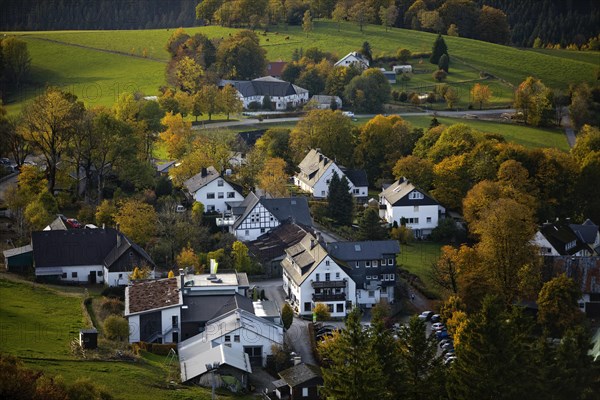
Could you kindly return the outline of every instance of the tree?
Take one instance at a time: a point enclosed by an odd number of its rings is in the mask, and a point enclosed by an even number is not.
[[[591,89],[587,83],[581,83],[571,88],[571,100],[568,109],[571,120],[575,129],[579,130],[585,125],[600,126],[600,96],[598,96],[600,89],[597,88]]]
[[[160,133],[160,138],[166,145],[169,157],[173,159],[181,159],[191,148],[193,135],[190,122],[184,120],[181,114],[174,114],[169,111],[161,121],[162,125],[164,125],[166,129]]]
[[[240,113],[243,109],[243,103],[239,96],[237,91],[232,85],[228,84],[221,89],[220,94],[221,94],[220,99],[221,99],[220,103],[222,108],[222,112],[226,113],[227,117],[227,120],[229,120],[231,114]]]
[[[368,41],[364,41],[361,48],[360,53],[361,54],[371,63],[373,62],[372,53],[371,47]]]
[[[446,72],[447,74],[449,71],[449,62],[450,64],[449,56],[446,54],[442,54],[442,55],[440,58],[438,66],[440,70],[442,70]]]
[[[448,26],[447,35],[450,36],[455,37],[459,37],[459,31],[456,25],[454,24],[450,24],[449,28]]]
[[[199,110],[203,113],[207,113],[209,121],[212,120],[212,115],[220,112],[223,108],[221,100],[224,98],[216,85],[203,85],[200,89],[195,95],[194,101],[198,103]],[[228,89],[228,95],[232,95],[229,92],[232,90]]]
[[[129,322],[124,318],[120,316],[114,315],[110,315],[105,319],[103,324],[104,332],[107,338],[111,340],[115,340],[122,341],[129,337]]]
[[[36,231],[43,230],[54,218],[58,210],[56,201],[52,195],[51,196],[46,188],[37,198],[27,204],[24,211],[25,220],[32,231]],[[50,212],[49,207],[43,202],[43,197],[52,199],[53,201],[50,206],[54,212]]]
[[[375,18],[375,11],[364,2],[356,2],[353,6],[348,9],[348,18],[359,26],[361,32],[363,32],[363,27],[368,24],[373,22]]]
[[[285,197],[287,194],[287,188],[288,176],[285,171],[286,169],[286,161],[280,158],[270,158],[265,161],[264,166],[258,177],[258,185],[264,190],[272,196],[276,198],[279,197]]]
[[[48,177],[48,188],[50,193],[54,193],[57,175],[57,165],[64,153],[68,150],[72,136],[76,133],[76,128],[83,115],[84,105],[73,95],[56,88],[48,87],[43,94],[37,97],[24,109],[22,122],[20,128],[24,138],[43,154],[46,165],[46,173]]]
[[[535,126],[543,126],[551,124],[553,120],[554,113],[550,99],[552,93],[540,80],[532,77],[528,77],[519,85],[516,91],[515,96],[514,108],[523,113],[524,121],[528,124]]]
[[[441,58],[443,54],[448,54],[448,50],[444,40],[440,33],[434,42],[432,49],[432,53],[430,57],[430,62],[433,64],[438,65]]]
[[[137,266],[135,266],[131,274],[128,275],[129,279],[133,281],[138,280],[143,280],[147,279],[151,277],[151,271],[146,265],[141,268]]]
[[[477,23],[480,11],[478,5],[474,2],[470,0],[451,0],[444,2],[438,9],[440,15],[447,29],[451,24],[455,24],[461,32],[461,36],[469,38],[475,38],[476,36],[475,28]]]
[[[120,204],[118,211],[114,218],[116,223],[119,224],[121,231],[136,243],[142,246],[146,244],[156,232],[157,218],[157,213],[151,205],[143,203],[137,200],[127,200]]]
[[[386,228],[382,224],[378,209],[367,207],[364,211],[359,223],[358,240],[368,240],[370,241],[381,240],[387,239],[388,235]]]
[[[201,20],[205,20],[209,23],[213,21],[213,17],[215,13],[219,8],[223,2],[222,0],[205,0],[197,4],[196,9],[196,19]]]
[[[413,400],[425,398],[436,398],[443,390],[444,380],[441,359],[437,354],[437,341],[434,334],[427,336],[425,322],[414,315],[407,325],[399,331],[398,338],[398,345],[401,359],[405,367],[403,372],[405,383],[402,392],[402,398]]]
[[[375,68],[365,70],[360,76],[354,77],[345,88],[344,93],[344,98],[351,103],[355,112],[362,112],[377,113],[383,111],[383,105],[390,99],[391,89],[388,81],[380,70]]]
[[[431,277],[437,286],[448,291],[453,294],[458,294],[458,286],[460,266],[458,253],[458,249],[451,246],[443,246],[441,249],[441,253],[438,261],[432,264]]]
[[[432,187],[434,177],[433,168],[433,164],[428,160],[411,155],[398,159],[393,169],[394,178],[398,179],[405,178],[424,190],[429,191]]]
[[[460,99],[460,95],[457,89],[453,87],[449,87],[444,96],[444,100],[445,99],[447,104],[450,109],[454,108],[459,101]]]
[[[322,153],[336,160],[343,165],[351,165],[353,157],[355,139],[353,131],[352,121],[339,111],[323,110],[311,110],[297,124],[290,134],[289,144],[290,146],[290,153],[295,157],[294,162],[299,163],[309,149],[320,148]]]
[[[483,5],[476,25],[474,35],[480,40],[481,40],[493,43],[503,44],[507,44],[510,38],[510,30],[506,14],[502,10],[485,5]]]
[[[379,9],[379,17],[381,22],[385,27],[387,33],[388,28],[393,27],[398,16],[398,8],[393,4],[391,4],[387,7],[381,6]]]
[[[293,322],[293,319],[294,313],[290,305],[287,302],[283,305],[281,313],[282,317],[282,322],[285,330],[288,330],[291,326]]]
[[[26,42],[13,36],[10,36],[0,41],[0,47],[3,70],[0,71],[6,79],[15,89],[19,89],[23,80],[26,78],[30,70],[31,62],[31,58],[28,51]]]
[[[100,204],[96,209],[95,217],[96,223],[100,226],[114,226],[115,224],[114,217],[117,213],[117,209],[113,202],[105,199]]]
[[[484,85],[477,82],[471,89],[471,96],[474,102],[479,104],[480,111],[485,103],[486,106],[492,96],[492,92],[488,85]]]
[[[310,10],[306,10],[303,17],[302,26],[303,30],[306,34],[308,38],[309,31],[310,33],[313,29],[313,25],[312,16]]]
[[[556,334],[560,337],[569,329],[574,327],[580,323],[583,317],[578,305],[579,300],[581,297],[581,292],[576,283],[573,279],[567,277],[565,273],[546,282],[543,286],[541,290],[537,301],[539,308],[538,320],[540,324],[549,330],[551,334]]]
[[[222,41],[217,50],[217,68],[221,75],[226,79],[250,80],[263,75],[266,69],[266,52],[260,45],[258,37],[254,32],[248,31],[241,31]]]
[[[335,332],[332,337],[322,342],[318,346],[319,356],[327,363],[322,370],[324,385],[321,392],[326,396],[341,400],[378,398],[380,394],[385,391],[384,384],[384,373],[370,342],[368,335],[360,323],[360,312],[359,308],[354,308],[347,317],[344,329],[339,332]]]
[[[21,133],[17,128],[18,124],[18,119],[11,116],[7,116],[7,112],[0,98],[0,153],[6,155],[10,154],[17,164],[17,165],[22,166],[26,157],[29,153],[29,145]]]
[[[399,61],[403,64],[407,64],[409,62],[408,61],[412,55],[412,52],[408,49],[404,48],[400,48],[397,52],[397,57]]]
[[[232,254],[234,261],[234,266],[237,272],[248,272],[249,268],[251,264],[251,260],[248,254],[248,247],[243,243],[239,241],[235,241],[232,246]]]
[[[447,76],[447,72],[441,69],[437,69],[439,70],[434,71],[432,75],[433,79],[437,82],[441,82],[445,80]]]
[[[323,303],[316,303],[313,312],[315,314],[317,322],[318,321],[325,321],[330,319],[331,315],[328,307],[327,304]]]
[[[175,260],[178,267],[184,269],[189,268],[193,268],[194,271],[199,271],[200,265],[200,261],[198,256],[190,245],[189,242],[186,247],[182,248],[179,254],[177,255]]]
[[[175,278],[175,274],[174,274],[173,270],[169,270],[167,278],[171,279],[174,278]]]
[[[204,74],[203,68],[193,59],[187,56],[185,56],[175,62],[174,69],[167,74],[169,78],[166,80],[180,90],[192,94],[197,92],[201,85],[201,80]]]
[[[345,2],[337,2],[334,9],[332,13],[332,19],[336,22],[338,27],[338,32],[340,29],[341,22],[347,20],[348,18],[349,11]]]
[[[347,178],[344,175],[341,180],[336,171],[334,171],[329,184],[327,200],[328,202],[328,215],[336,224],[348,226],[352,223],[353,205],[354,201],[350,190]]]

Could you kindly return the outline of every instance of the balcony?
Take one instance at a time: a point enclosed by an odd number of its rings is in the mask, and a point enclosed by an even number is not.
[[[345,288],[347,283],[347,279],[342,279],[344,280],[330,281],[312,281],[312,287],[315,288]]]
[[[313,301],[345,301],[346,299],[346,294],[344,293],[341,293],[337,294],[313,294],[312,297]]]

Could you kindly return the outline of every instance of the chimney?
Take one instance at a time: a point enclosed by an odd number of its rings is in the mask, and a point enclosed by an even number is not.
[[[106,226],[104,222],[102,225],[102,229],[105,230],[106,228]]]
[[[317,242],[313,239],[311,239],[310,244],[310,250],[311,250],[315,247],[316,243]]]
[[[204,166],[201,170],[201,175],[202,177],[206,177],[207,175],[207,168],[204,168]]]
[[[323,247],[325,244],[325,242],[323,237],[321,233],[322,232],[317,232],[317,239],[318,243],[320,243]]]
[[[323,159],[323,155],[321,154],[319,154],[319,161],[320,163]]]
[[[184,269],[180,268],[179,270],[180,282],[180,288],[183,289],[184,285],[184,280],[185,276]]]
[[[294,356],[293,359],[294,366],[301,364],[302,360],[301,362],[301,356]]]

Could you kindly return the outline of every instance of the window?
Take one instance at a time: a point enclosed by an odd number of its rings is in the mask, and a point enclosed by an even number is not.
[[[224,185],[224,181],[221,179],[219,179],[217,183],[219,187],[225,186]]]
[[[308,397],[309,393],[308,392],[308,388],[304,387],[302,389],[302,397]]]
[[[317,282],[320,281],[320,274],[318,273],[315,275],[315,279]]]
[[[235,192],[227,192],[227,198],[235,198]]]
[[[234,342],[240,342],[240,335],[234,335]]]
[[[326,260],[325,263],[326,266],[329,266],[330,265],[330,261],[328,260]]]
[[[99,271],[97,271],[97,276],[103,276],[103,271],[101,270]]]
[[[250,235],[250,231],[249,230],[245,230],[245,236],[249,236]]]
[[[62,273],[62,278],[65,279],[67,278],[67,273]]]
[[[120,279],[124,278],[123,277],[123,274],[119,274],[118,277]]]
[[[265,228],[261,228],[260,231],[261,233],[265,233],[266,229]]]
[[[330,273],[325,273],[325,281],[330,281]]]
[[[326,192],[325,191],[321,191],[321,196],[326,196]]]
[[[226,342],[230,342],[231,340],[231,339],[230,335],[225,335],[224,340]]]
[[[340,274],[338,271],[336,274],[336,279],[339,279],[340,278]]]
[[[371,276],[370,275],[366,275],[366,280],[370,280],[371,278]]]
[[[355,267],[358,268],[360,267],[360,265],[358,261],[357,260]]]
[[[431,217],[427,217],[426,220],[427,223],[431,223],[432,222],[432,218]]]
[[[311,310],[311,302],[305,302],[304,305],[304,312],[310,312]]]
[[[353,193],[356,194],[360,194],[360,190],[355,188],[354,190],[353,188]]]
[[[414,191],[409,194],[409,199],[414,200],[423,199],[424,197],[425,196],[421,193],[417,191]]]
[[[381,293],[383,294],[387,294],[387,287],[383,286],[382,288],[381,286]]]
[[[388,259],[388,264],[389,266],[393,266],[394,264],[394,263],[392,258]]]
[[[78,273],[76,272],[72,272],[71,275],[72,278],[76,278],[78,277]]]
[[[373,263],[373,267],[378,267],[378,260],[374,260]]]
[[[215,193],[207,193],[207,199],[215,199]]]
[[[374,298],[375,296],[375,291],[371,290],[369,290],[368,293],[368,297],[370,298]]]
[[[223,199],[224,197],[224,192],[218,192],[218,197],[219,199]]]
[[[207,211],[212,212],[210,211],[215,211],[215,205],[208,205],[207,207]]]
[[[414,210],[412,211],[416,212],[419,212],[419,206],[417,205],[418,206],[414,206]]]
[[[334,308],[333,304],[327,304],[328,310],[331,314],[332,313],[334,312]]]
[[[367,268],[371,267],[371,261],[365,261],[365,265]]]
[[[419,218],[408,218],[408,223],[411,224],[418,224],[419,222]]]
[[[336,307],[336,312],[340,313],[344,312],[344,305],[342,304],[337,304]]]

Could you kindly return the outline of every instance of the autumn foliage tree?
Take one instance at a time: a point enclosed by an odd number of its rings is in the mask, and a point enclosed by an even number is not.
[[[288,176],[286,173],[286,162],[280,158],[271,158],[265,161],[263,168],[258,177],[258,185],[264,190],[272,196],[276,198],[279,197],[285,197],[287,193],[287,188]]]
[[[174,159],[178,159],[185,155],[190,150],[193,137],[193,133],[191,129],[191,123],[184,120],[181,114],[174,114],[170,112],[165,115],[161,122],[166,128],[164,131],[160,133],[160,139],[165,143],[169,157]]]
[[[157,220],[157,214],[152,206],[135,199],[131,199],[123,202],[119,205],[117,214],[114,217],[115,222],[119,225],[121,231],[136,243],[143,246],[149,242],[156,232]]]
[[[474,102],[479,104],[480,111],[484,105],[487,105],[489,101],[492,96],[492,92],[488,85],[484,85],[477,82],[471,89],[471,96]]]
[[[567,329],[572,328],[579,324],[583,317],[578,305],[578,302],[581,297],[581,292],[575,281],[563,274],[545,283],[541,290],[537,301],[539,308],[538,321],[552,333],[561,336]]]

